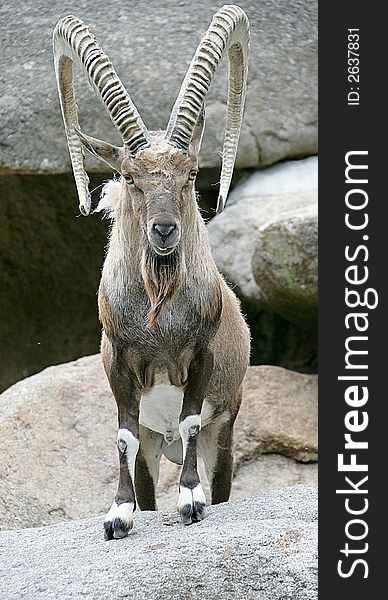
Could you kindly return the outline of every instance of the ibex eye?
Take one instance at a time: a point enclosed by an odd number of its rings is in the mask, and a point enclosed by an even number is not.
[[[198,172],[196,170],[192,170],[191,172],[190,170],[189,176],[189,180],[194,180],[196,177]]]
[[[127,184],[132,185],[134,185],[134,181],[133,177],[130,174],[124,173],[122,175],[124,178]]]

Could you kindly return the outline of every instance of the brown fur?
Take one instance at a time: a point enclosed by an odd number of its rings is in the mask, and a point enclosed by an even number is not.
[[[182,283],[182,273],[178,248],[171,254],[167,256],[157,256],[148,245],[143,254],[142,269],[143,280],[145,288],[150,300],[151,306],[148,315],[148,322],[149,326],[155,325],[162,310],[168,306],[172,299],[180,290]]]
[[[155,135],[153,138],[157,143],[148,148],[141,150],[136,158],[136,165],[130,165],[136,170],[137,168],[139,172],[144,170],[151,174],[156,173],[162,173],[167,175],[176,176],[182,172],[186,172],[196,164],[196,157],[189,157],[180,150],[174,147],[160,135]]]
[[[104,324],[104,329],[108,332],[117,332],[119,329],[119,324],[117,318],[117,316],[114,311],[112,311],[111,307],[105,296],[104,291],[100,288],[98,299],[99,313],[100,322]]]

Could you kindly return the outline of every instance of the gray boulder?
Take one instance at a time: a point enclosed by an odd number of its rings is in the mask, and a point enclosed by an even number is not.
[[[231,194],[225,211],[210,222],[208,228],[213,255],[219,268],[241,299],[244,311],[247,315],[252,334],[252,364],[275,364],[305,372],[316,372],[317,364],[316,318],[316,256],[317,190],[318,180],[316,156],[302,160],[285,162],[255,173],[234,189]],[[262,238],[266,234],[268,238],[268,252],[261,254],[259,249],[255,252],[257,246],[262,247]],[[264,257],[266,270],[264,276],[257,266],[263,264]],[[255,253],[255,273],[252,263]],[[277,278],[275,287],[273,271]],[[292,286],[287,280],[292,277]]]
[[[276,452],[303,462],[318,461],[318,395],[317,376],[298,373],[274,366],[257,366],[249,368],[244,380],[243,401],[235,424],[235,458],[237,465],[260,454]]]
[[[106,543],[102,536],[102,518],[86,519],[44,528],[0,533],[0,596],[3,600],[38,599],[69,600],[83,598],[99,600],[115,600],[121,598],[167,600],[199,599],[224,600],[248,599],[253,600],[315,600],[317,596],[317,495],[315,486],[298,486],[270,492],[241,502],[222,504],[208,509],[207,518],[199,523],[186,527],[177,522],[177,515],[147,512],[135,514],[135,527],[126,539]]]
[[[255,250],[252,259],[252,269],[255,280],[259,286],[268,306],[288,320],[295,323],[304,328],[311,329],[316,327],[318,303],[318,221],[316,208],[312,205],[295,211],[291,216],[283,218],[260,229]]]
[[[256,173],[233,191],[224,212],[209,223],[208,230],[212,247],[212,252],[219,269],[236,288],[240,297],[260,307],[267,306],[266,298],[252,271],[252,258],[259,239],[264,228],[275,223],[300,216],[305,211],[315,215],[317,211],[317,157],[310,157],[304,160],[287,162]]]
[[[0,395],[0,530],[52,524],[106,512],[115,494],[117,482],[116,421],[116,406],[103,370],[100,355],[95,355],[62,365],[47,368],[42,372],[16,384]],[[256,494],[272,485],[277,487],[298,482],[316,481],[316,468],[312,465],[300,465],[271,458],[261,461],[262,454],[275,452],[304,461],[317,459],[317,429],[316,418],[317,400],[316,377],[290,372],[276,367],[250,367],[245,381],[243,404],[235,427],[236,463],[235,482],[238,488],[232,492],[234,498]],[[177,500],[177,483],[179,479],[179,467],[166,460],[162,463],[157,496],[162,507],[174,510]],[[206,484],[205,471],[201,468],[201,480]]]
[[[70,165],[60,112],[54,76],[51,43],[52,31],[57,21],[67,14],[75,14],[88,24],[111,59],[123,82],[129,90],[147,126],[151,129],[164,128],[191,58],[214,13],[222,5],[205,0],[177,3],[172,0],[150,0],[145,3],[132,3],[128,6],[116,0],[107,3],[100,0],[93,0],[44,3],[40,0],[28,0],[19,11],[11,2],[3,2],[0,11],[2,58],[0,109],[0,167],[7,170],[53,173],[69,171]],[[286,158],[310,155],[317,152],[317,3],[304,0],[294,0],[291,11],[288,1],[264,0],[260,2],[240,0],[239,4],[249,15],[252,35],[248,99],[237,164],[239,168],[265,166]],[[201,156],[201,167],[219,167],[225,109],[227,67],[224,63],[211,89],[207,105],[207,126]],[[85,132],[115,143],[119,141],[109,118],[77,69],[75,79],[82,126]],[[104,164],[88,158],[89,166],[100,171],[105,170]]]
[[[318,480],[318,463],[314,462],[306,463],[302,463],[279,454],[262,454],[253,459],[243,463],[238,468],[237,473],[233,481],[232,490],[230,499],[232,500],[248,498],[253,496],[270,490],[282,488],[289,486],[304,484],[304,485],[317,484]]]

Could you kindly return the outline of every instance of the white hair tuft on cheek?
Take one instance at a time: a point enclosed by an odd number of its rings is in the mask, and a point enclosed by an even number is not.
[[[121,191],[121,185],[120,181],[116,180],[109,180],[104,186],[101,193],[99,202],[96,208],[93,212],[95,213],[100,212],[104,212],[104,216],[110,219],[114,219],[116,206],[119,200]]]

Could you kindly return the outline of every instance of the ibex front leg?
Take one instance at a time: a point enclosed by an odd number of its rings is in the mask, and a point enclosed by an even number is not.
[[[134,379],[125,360],[123,347],[113,346],[112,357],[108,364],[104,361],[107,374],[111,388],[116,400],[118,411],[118,426],[117,445],[119,457],[119,479],[117,491],[114,501],[105,519],[104,525],[105,539],[108,540],[125,537],[133,526],[133,515],[136,505],[134,486],[134,476],[136,456],[139,448],[139,412],[140,394],[134,383]]]
[[[183,447],[183,463],[179,485],[179,495],[177,507],[183,523],[187,525],[204,518],[205,496],[199,478],[197,470],[197,450],[198,438],[201,428],[201,411],[207,388],[213,370],[213,355],[207,348],[198,352],[190,366],[188,382],[184,395],[182,409],[179,421],[179,429]]]

